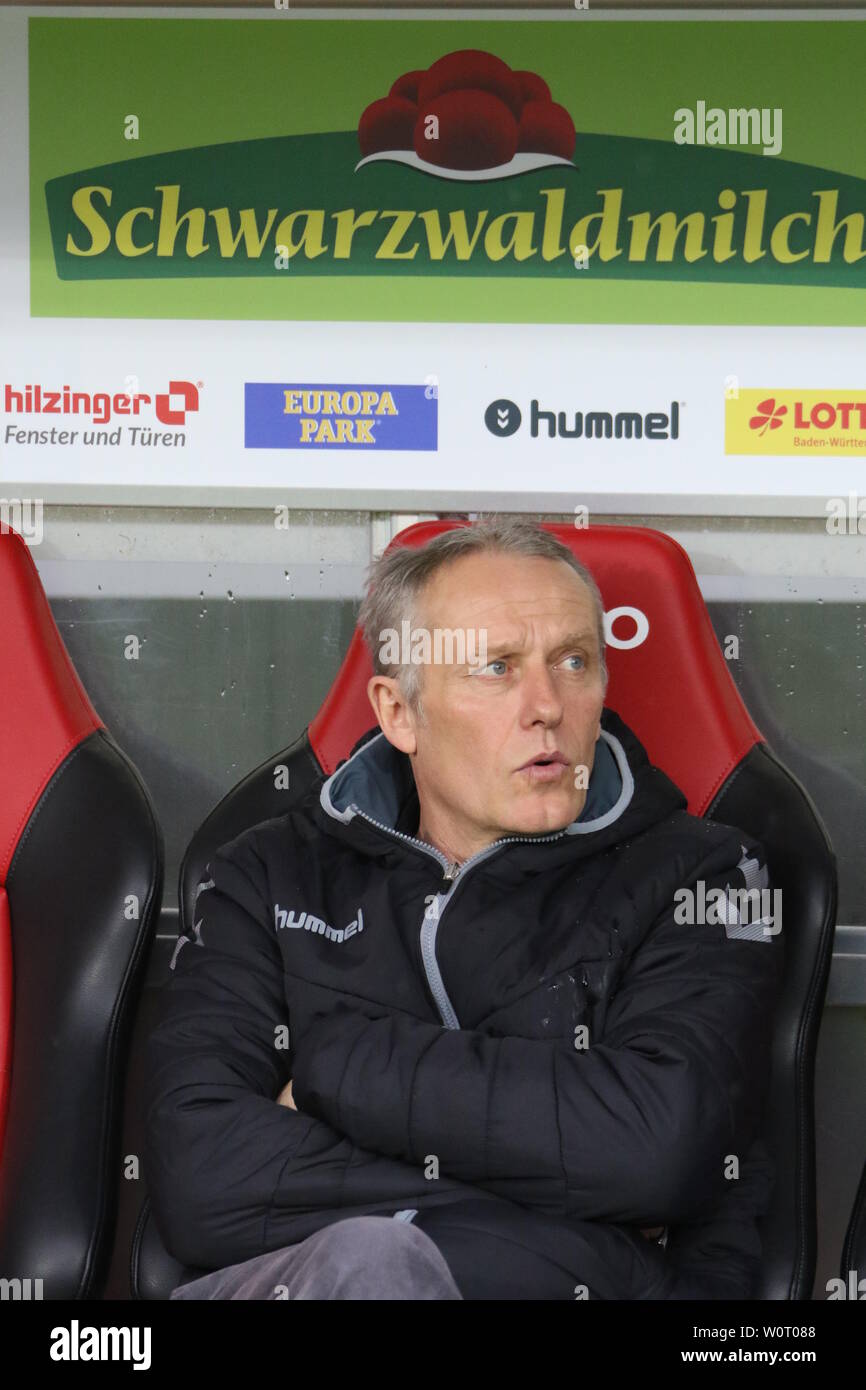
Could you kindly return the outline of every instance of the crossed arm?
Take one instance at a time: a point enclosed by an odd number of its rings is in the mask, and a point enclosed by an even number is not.
[[[658,918],[629,965],[608,1012],[603,1041],[577,1052],[568,1042],[490,1036],[479,1031],[450,1029],[406,1015],[340,1001],[325,1014],[314,1014],[295,1047],[290,1098],[300,1111],[321,1118],[365,1148],[422,1166],[435,1156],[441,1172],[524,1204],[588,1219],[672,1225],[707,1211],[726,1191],[724,1162],[731,1155],[744,1158],[755,1131],[769,1067],[770,1021],[780,978],[780,940],[767,935],[763,941],[728,939],[723,926],[678,924],[672,909]]]
[[[765,1066],[779,942],[728,942],[722,928],[679,927],[668,917],[659,919],[639,949],[609,1007],[603,1042],[579,1053],[565,1044],[455,1030],[371,1006],[363,1013],[339,1000],[325,1013],[287,1018],[282,959],[273,935],[261,861],[246,842],[213,857],[213,887],[199,898],[200,932],[180,948],[158,1024],[149,1040],[146,1079],[146,1167],[155,1216],[167,1246],[188,1265],[217,1268],[299,1239],[319,1228],[323,1212],[341,1216],[408,1206],[432,1190],[423,1168],[428,1155],[438,1158],[437,1192],[471,1193],[479,1188],[549,1212],[635,1223],[673,1225],[723,1190],[721,1156],[744,1151]],[[277,1051],[274,1035],[291,1020],[293,1054]]]
[[[291,1109],[298,1110],[293,1098],[293,1081],[290,1079],[277,1098],[277,1103],[285,1106]],[[654,1239],[660,1235],[665,1228],[662,1226],[641,1228],[641,1233],[648,1239]]]

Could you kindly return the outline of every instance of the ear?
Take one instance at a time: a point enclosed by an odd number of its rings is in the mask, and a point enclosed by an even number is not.
[[[367,683],[367,693],[380,727],[390,743],[404,753],[413,754],[417,751],[417,740],[415,732],[415,720],[396,678],[374,675]]]

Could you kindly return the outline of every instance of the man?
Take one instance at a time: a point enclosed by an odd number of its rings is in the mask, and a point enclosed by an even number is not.
[[[148,1055],[146,1167],[157,1225],[170,1252],[202,1275],[178,1287],[173,1298],[681,1299],[754,1296],[762,1252],[756,1223],[768,1206],[774,1170],[759,1138],[782,953],[778,927],[739,908],[745,888],[768,883],[762,846],[739,830],[688,815],[684,797],[604,700],[607,683],[602,600],[592,577],[553,536],[528,522],[491,522],[451,530],[420,549],[398,548],[377,562],[360,617],[375,665],[367,690],[379,725],[295,810],[246,831],[214,855],[196,898],[194,938],[181,937]],[[682,911],[683,893],[725,908],[701,921]]]

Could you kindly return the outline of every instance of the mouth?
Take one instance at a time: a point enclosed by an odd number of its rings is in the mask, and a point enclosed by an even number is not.
[[[559,779],[570,765],[564,754],[556,750],[550,752],[543,752],[537,755],[517,770],[533,781],[553,781]]]

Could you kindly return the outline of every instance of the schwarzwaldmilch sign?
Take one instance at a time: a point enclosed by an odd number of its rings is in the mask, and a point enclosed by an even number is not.
[[[837,141],[809,131],[800,72],[786,69],[791,25],[573,22],[362,22],[243,22],[244,43],[262,66],[255,106],[233,100],[229,21],[138,21],[166,31],[162,62],[167,74],[195,28],[199,47],[180,93],[167,88],[159,121],[144,106],[132,139],[104,139],[105,124],[124,120],[97,88],[87,99],[99,109],[68,144],[79,157],[45,157],[43,105],[31,104],[34,247],[42,220],[44,255],[34,259],[34,313],[87,305],[87,287],[107,281],[129,315],[167,309],[179,281],[205,283],[213,317],[454,318],[532,320],[557,320],[555,293],[574,322],[637,287],[726,288],[741,305],[743,293],[782,288],[814,292],[866,288],[866,183],[840,128]],[[97,39],[122,62],[136,21],[31,20],[33,90],[45,97],[59,23],[86,57]],[[754,51],[774,42],[773,83],[745,82],[729,59],[730,28],[747,32]],[[262,285],[244,313],[241,281],[265,281],[274,291],[271,311],[261,315]],[[286,85],[280,102],[267,81],[275,45],[285,56]],[[377,63],[350,63],[360,32],[377,37]],[[624,86],[639,40],[646,60],[644,91]],[[704,83],[697,57],[712,29],[718,59]],[[842,24],[810,29],[810,44],[838,40]],[[701,321],[700,300],[674,302],[689,321]],[[214,118],[188,115],[196,97]],[[482,29],[488,40],[482,49],[464,43]],[[838,295],[822,299],[828,323]],[[816,300],[803,296],[805,314],[816,314]],[[527,61],[514,59],[516,32]],[[474,281],[475,302],[466,301],[466,281]],[[81,159],[86,149],[116,158]],[[667,64],[651,59],[667,43]],[[607,65],[610,85],[595,85]]]

